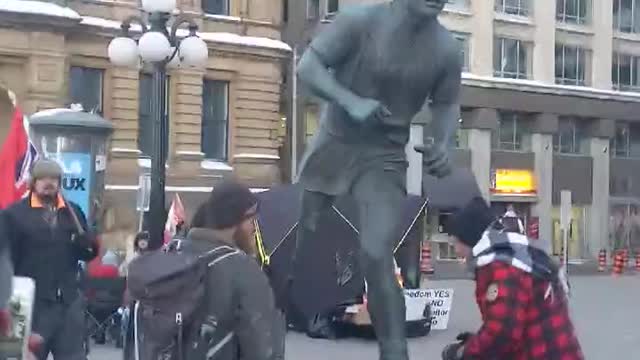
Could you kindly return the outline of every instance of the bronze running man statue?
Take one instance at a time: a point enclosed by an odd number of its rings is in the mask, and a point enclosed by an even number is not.
[[[461,50],[457,40],[436,19],[448,0],[395,0],[389,3],[356,6],[339,13],[331,24],[314,39],[300,61],[298,75],[302,83],[327,103],[320,125],[301,162],[298,181],[304,189],[297,239],[302,243],[316,231],[319,216],[330,208],[336,196],[350,193],[357,203],[360,219],[360,264],[368,283],[369,310],[379,343],[381,360],[408,360],[405,330],[405,306],[402,291],[394,275],[393,249],[396,241],[392,235],[406,197],[406,177],[407,163],[405,148],[409,140],[410,126],[415,117],[423,116],[431,119],[425,132],[425,146],[417,146],[416,150],[422,152],[424,172],[439,177],[447,176],[451,170],[447,153],[460,117]],[[303,286],[293,279],[292,287]]]

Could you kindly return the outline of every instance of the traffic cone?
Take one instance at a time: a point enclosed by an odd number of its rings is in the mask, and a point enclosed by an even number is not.
[[[601,272],[607,271],[606,270],[607,261],[606,258],[606,251],[605,249],[601,249],[599,253],[598,260],[598,271]]]
[[[624,258],[623,251],[618,251],[615,257],[613,268],[613,276],[618,276],[622,274],[624,269]]]
[[[635,268],[637,272],[640,272],[640,249],[638,249],[636,250],[635,263]]]
[[[422,250],[421,253],[421,258],[420,269],[423,274],[432,274],[434,273],[434,269],[432,265],[431,258],[431,252],[430,245],[428,244],[423,244]]]

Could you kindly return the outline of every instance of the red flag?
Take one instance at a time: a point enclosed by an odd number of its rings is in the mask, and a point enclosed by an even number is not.
[[[28,136],[24,123],[24,117],[20,109],[16,106],[14,112],[9,131],[5,141],[0,151],[0,209],[5,208],[14,202],[22,198],[28,190],[28,175],[32,162],[36,155],[35,149],[29,140]]]
[[[175,193],[175,195],[168,213],[167,220],[165,226],[165,236],[164,241],[165,245],[168,241],[170,241],[172,237],[176,235],[179,225],[184,224],[186,216],[183,204],[179,195]]]

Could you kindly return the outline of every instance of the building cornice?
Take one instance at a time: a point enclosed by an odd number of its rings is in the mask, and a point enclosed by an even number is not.
[[[551,84],[547,84],[537,81],[531,80],[509,79],[480,76],[469,73],[462,73],[462,84],[465,86],[518,91],[563,96],[571,96],[592,99],[640,103],[640,93],[626,92],[611,90],[597,89],[589,87],[574,86]]]
[[[232,33],[212,32],[199,32],[198,35],[209,44],[216,44],[210,48],[215,51],[223,51],[227,50],[244,54],[254,54],[260,56],[283,58],[288,58],[291,51],[290,46],[279,40],[257,37],[244,36]],[[78,26],[86,30],[79,33],[108,37],[112,37],[116,36],[121,32],[120,27],[121,23],[115,20],[85,16]],[[133,24],[130,31],[134,33],[141,33],[141,28],[138,24]],[[178,29],[178,36],[187,36],[189,30],[183,29]]]
[[[80,18],[75,19],[67,17],[53,16],[45,14],[39,14],[23,13],[17,14],[14,12],[2,11],[0,8],[0,28],[13,28],[11,29],[29,28],[35,30],[44,30],[50,32],[68,32],[77,27],[81,20]]]

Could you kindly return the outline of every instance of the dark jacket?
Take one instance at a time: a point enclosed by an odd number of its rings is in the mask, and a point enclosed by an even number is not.
[[[4,309],[7,305],[12,291],[12,286],[13,268],[11,262],[10,251],[8,239],[0,236],[0,309]],[[2,224],[2,217],[4,216],[2,211],[0,211],[0,224]]]
[[[568,310],[568,302],[565,290],[566,285],[559,275],[558,266],[545,252],[530,245],[527,236],[491,229],[484,233],[481,240],[473,249],[473,260],[476,276],[476,298],[483,320],[483,324],[479,331],[467,340],[464,347],[464,359],[555,360],[580,360],[584,359]]]
[[[284,319],[275,306],[273,291],[266,276],[254,258],[239,250],[236,254],[224,258],[209,268],[207,275],[207,317],[216,321],[218,341],[211,342],[216,345],[228,334],[233,334],[212,359],[217,360],[275,360],[284,358],[284,340],[286,329]],[[217,247],[229,244],[217,239],[211,230],[196,228],[190,231],[188,237],[192,246],[198,251],[204,253]]]
[[[63,302],[67,304],[72,303],[77,297],[79,293],[78,270],[78,261],[91,261],[97,254],[97,244],[94,237],[87,228],[87,223],[83,213],[79,206],[71,202],[64,204],[60,201],[54,216],[55,221],[47,222],[44,208],[36,206],[29,196],[8,208],[4,211],[0,225],[0,237],[8,239],[11,250],[11,256],[16,276],[23,276],[33,278],[36,283],[36,300]],[[85,232],[84,236],[80,235],[70,212],[72,208]]]

